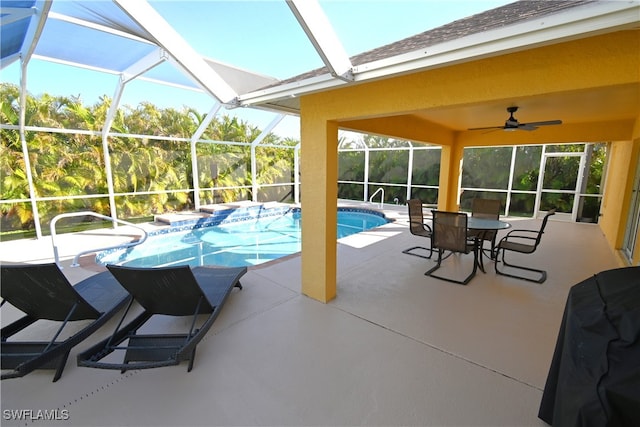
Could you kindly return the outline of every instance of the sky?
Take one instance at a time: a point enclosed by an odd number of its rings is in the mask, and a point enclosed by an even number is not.
[[[281,79],[297,75],[324,65],[284,0],[228,0],[149,0],[150,4],[168,21],[197,52],[204,56],[254,72]],[[513,2],[509,0],[320,0],[320,4],[349,57],[402,39],[474,14]],[[45,92],[54,96],[80,96],[85,104],[92,105],[102,96],[113,97],[117,81],[117,76],[55,64],[40,60],[32,60],[29,66],[27,90],[36,97]],[[142,82],[127,85],[121,103],[136,107],[140,101],[148,101],[162,108],[190,106],[205,114],[215,105],[215,99],[204,94]],[[274,113],[243,108],[220,111],[219,115],[234,115],[260,128],[266,127],[274,118]],[[289,116],[272,131],[283,137],[299,138],[299,125],[297,116]],[[19,84],[19,64],[15,62],[1,71],[1,81]]]

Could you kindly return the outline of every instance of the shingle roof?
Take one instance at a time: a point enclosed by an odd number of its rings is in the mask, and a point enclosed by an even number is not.
[[[595,2],[595,0],[522,0],[470,16],[389,44],[358,54],[350,58],[352,64],[356,66],[422,49],[438,44],[494,29],[500,28],[520,22],[553,14],[563,10]],[[280,81],[277,85],[294,82],[329,73],[328,67],[323,67]]]

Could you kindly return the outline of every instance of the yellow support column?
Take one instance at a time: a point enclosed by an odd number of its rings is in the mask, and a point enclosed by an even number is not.
[[[338,161],[337,147],[338,131],[337,124],[323,119],[302,116],[301,123],[301,169],[302,243],[301,261],[302,265],[302,293],[321,302],[327,302],[336,297],[337,263],[337,169]]]
[[[461,144],[455,143],[449,146],[442,146],[440,171],[439,180],[438,208],[439,210],[455,211],[459,211],[459,193],[462,168],[463,152],[463,148]]]

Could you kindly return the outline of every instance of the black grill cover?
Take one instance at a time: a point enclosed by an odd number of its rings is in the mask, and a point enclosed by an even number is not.
[[[562,322],[541,403],[538,416],[547,423],[556,426],[640,426],[640,267],[627,267],[602,272],[572,287],[568,296]]]

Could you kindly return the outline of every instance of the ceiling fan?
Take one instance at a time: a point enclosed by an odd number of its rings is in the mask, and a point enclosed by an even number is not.
[[[504,126],[495,126],[489,127],[471,128],[467,130],[479,130],[498,129],[502,129],[507,131],[520,130],[532,131],[537,129],[540,126],[557,125],[562,124],[562,120],[553,120],[536,122],[526,123],[519,123],[517,119],[515,119],[513,114],[518,110],[518,106],[507,107],[507,112],[509,112],[510,116],[505,122]]]

